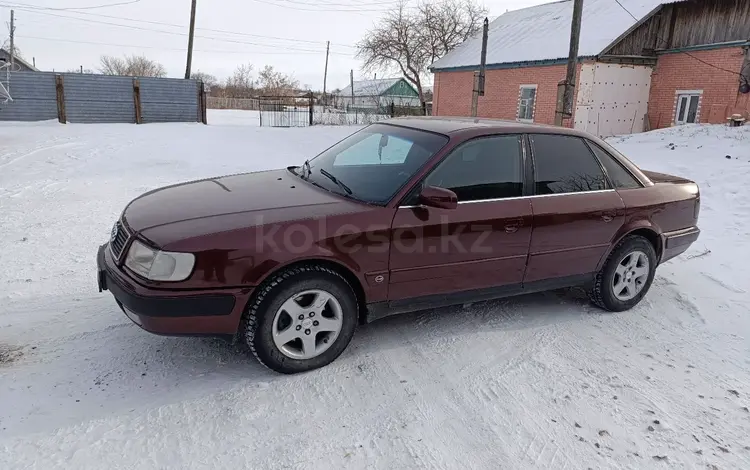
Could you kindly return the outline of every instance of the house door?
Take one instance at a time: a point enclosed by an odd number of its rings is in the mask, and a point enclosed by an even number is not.
[[[678,125],[693,123],[697,123],[698,108],[700,97],[700,93],[691,93],[689,94],[679,94],[677,100],[677,112],[675,122]]]

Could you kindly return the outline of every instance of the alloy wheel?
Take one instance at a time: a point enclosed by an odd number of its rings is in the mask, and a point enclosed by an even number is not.
[[[275,345],[284,355],[293,359],[304,360],[311,359],[318,356],[330,348],[338,336],[342,328],[343,318],[341,305],[333,295],[323,290],[314,289],[300,292],[288,298],[277,311],[273,320],[272,336]]]
[[[613,292],[616,298],[621,301],[627,301],[632,299],[638,295],[643,289],[647,282],[650,272],[649,260],[646,254],[640,251],[633,251],[625,256],[620,262],[615,270],[612,282]]]

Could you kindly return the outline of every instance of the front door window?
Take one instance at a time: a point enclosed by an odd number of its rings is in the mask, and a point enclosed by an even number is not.
[[[700,94],[696,93],[692,93],[688,94],[679,94],[677,100],[677,112],[675,122],[678,125],[698,122],[698,114]]]

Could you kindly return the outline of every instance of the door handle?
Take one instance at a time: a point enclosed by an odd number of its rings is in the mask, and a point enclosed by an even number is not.
[[[611,212],[608,213],[604,213],[601,217],[603,221],[608,223],[613,221],[617,213]]]

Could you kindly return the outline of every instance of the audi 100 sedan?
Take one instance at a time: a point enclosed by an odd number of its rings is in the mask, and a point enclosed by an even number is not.
[[[643,171],[602,140],[572,129],[498,121],[451,118],[401,118],[367,126],[300,165],[283,169],[231,175],[178,184],[148,192],[129,203],[112,229],[111,239],[98,250],[98,282],[100,290],[109,290],[126,315],[143,329],[162,335],[223,335],[245,343],[261,363],[280,373],[295,373],[321,367],[336,359],[348,345],[357,326],[392,314],[573,286],[586,287],[593,303],[609,311],[625,311],[637,305],[648,292],[658,265],[684,252],[699,236],[700,189],[694,182],[675,176]]]

